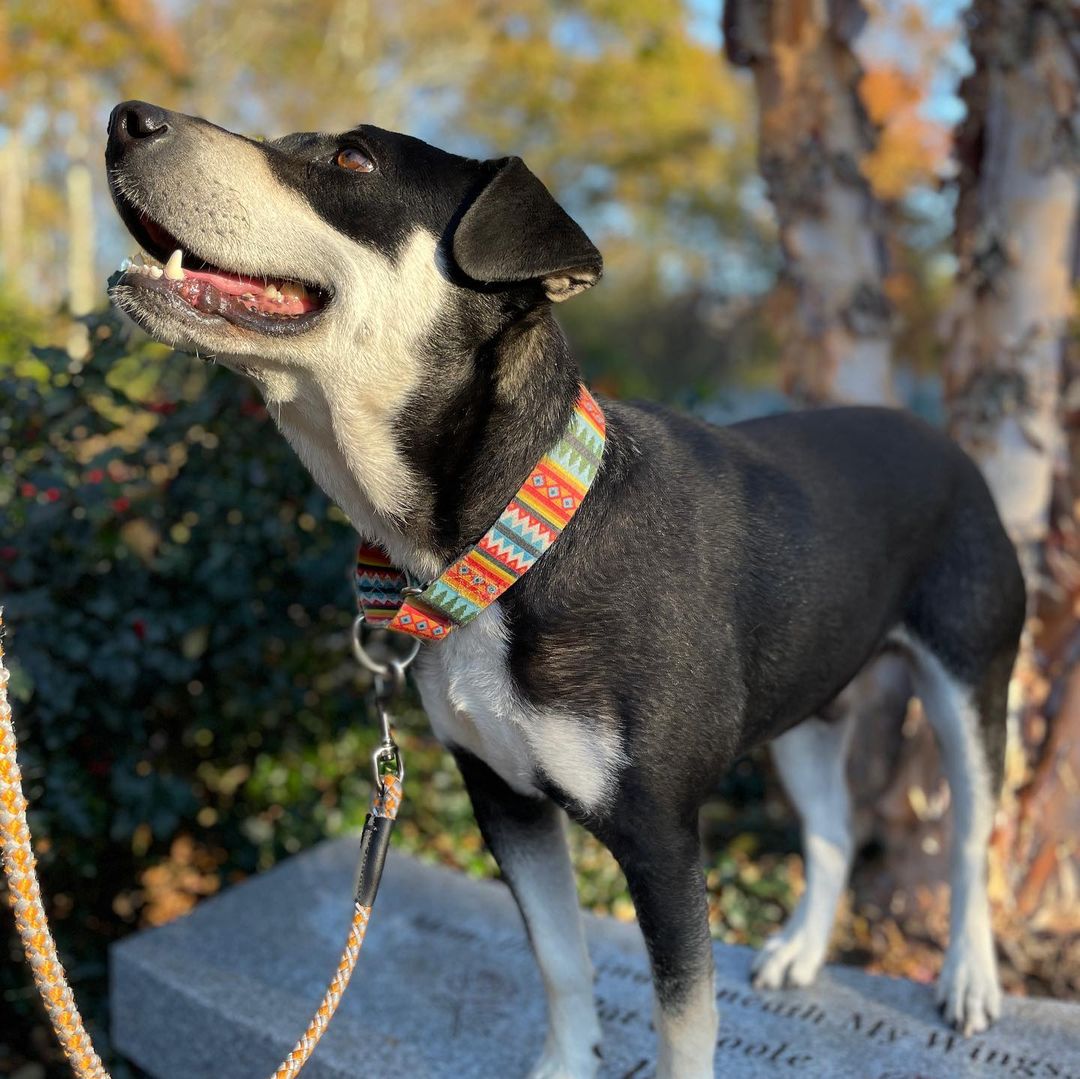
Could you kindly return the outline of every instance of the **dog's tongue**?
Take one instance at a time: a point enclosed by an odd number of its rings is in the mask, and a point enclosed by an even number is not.
[[[218,302],[224,297],[238,297],[240,305],[252,311],[281,316],[294,316],[304,314],[318,307],[319,303],[308,295],[304,286],[295,282],[284,280],[255,279],[221,270],[192,270],[182,265],[183,251],[173,235],[145,213],[140,215],[141,225],[155,241],[159,249],[173,252],[165,266],[165,276],[176,283],[177,293],[194,306],[206,308],[208,298],[213,302]],[[206,285],[212,286],[221,296],[206,292]]]
[[[237,297],[249,308],[277,315],[297,315],[306,313],[316,308],[317,304],[307,293],[305,287],[295,282],[259,280],[227,272],[192,270],[184,267],[180,292],[184,292],[184,286],[190,281],[210,285],[225,295]]]
[[[194,269],[183,266],[183,251],[176,247],[166,262],[161,264],[155,257],[138,254],[122,263],[120,272],[151,277],[157,283],[155,287],[170,291],[197,310],[230,318],[251,313],[269,319],[294,319],[320,309],[326,300],[317,288],[309,292],[305,285],[295,280],[250,276],[209,266],[205,269]]]

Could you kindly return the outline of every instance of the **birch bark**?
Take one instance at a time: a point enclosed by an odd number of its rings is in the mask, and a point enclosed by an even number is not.
[[[772,298],[786,390],[802,402],[892,402],[891,367],[892,310],[884,290],[886,251],[880,207],[859,165],[874,144],[875,133],[858,96],[862,68],[852,46],[867,17],[860,0],[727,0],[724,12],[724,43],[730,61],[752,71],[758,96],[759,163],[777,218],[784,270]]]
[[[997,898],[1033,927],[1076,928],[1080,923],[1080,802],[1075,795],[1080,772],[1080,614],[1080,382],[1075,329],[1080,190],[1080,11],[1073,0],[975,0],[967,20],[975,69],[960,88],[969,112],[958,133],[959,189],[955,236],[958,269],[956,297],[951,313],[947,381],[952,431],[981,465],[1022,558],[1028,580],[1031,618],[1017,680],[1004,809],[995,850]]]

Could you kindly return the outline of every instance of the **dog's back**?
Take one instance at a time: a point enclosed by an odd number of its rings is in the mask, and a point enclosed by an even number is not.
[[[1017,559],[980,470],[955,443],[911,414],[885,408],[838,408],[750,421],[727,429],[728,452],[741,456],[741,478],[749,484],[742,503],[745,549],[757,549],[749,564],[759,564],[763,537],[769,537],[769,573],[747,574],[748,595],[737,604],[743,618],[763,622],[761,633],[772,636],[787,658],[796,654],[813,667],[784,675],[766,660],[754,687],[762,723],[789,714],[792,720],[813,712],[869,658],[863,649],[901,627],[934,649],[956,676],[977,685],[997,655],[1015,650],[1024,618],[1024,585]],[[776,699],[789,678],[799,687],[797,699]]]
[[[598,483],[549,569],[570,583],[565,630],[579,660],[593,635],[577,618],[584,606],[599,642],[620,638],[620,653],[598,652],[594,661],[608,671],[618,667],[620,684],[634,684],[653,633],[661,634],[670,659],[653,681],[678,683],[681,693],[736,729],[721,739],[724,760],[821,710],[890,638],[905,630],[939,649],[955,674],[976,685],[996,655],[1015,649],[1024,614],[1024,586],[1015,555],[978,468],[954,442],[918,418],[895,409],[854,407],[790,413],[719,428],[657,406],[605,402],[611,432],[603,482]],[[584,593],[609,564],[644,587],[604,593],[602,604]],[[560,635],[564,622],[556,610],[544,612],[545,633]],[[547,589],[543,565],[532,586]],[[713,748],[701,746],[702,759],[712,758]]]

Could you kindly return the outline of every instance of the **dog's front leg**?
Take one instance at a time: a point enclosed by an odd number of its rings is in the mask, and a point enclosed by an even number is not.
[[[466,784],[480,829],[519,905],[545,985],[549,1024],[544,1052],[529,1076],[533,1079],[593,1079],[599,1066],[600,1028],[594,1000],[592,973],[565,835],[565,816],[549,799],[523,796],[513,790],[483,762],[465,751],[454,752]]]
[[[713,956],[708,921],[708,909],[696,819],[675,819],[659,807],[650,814],[640,803],[617,806],[605,825],[594,829],[618,860],[624,872],[650,956],[655,992],[655,1022],[659,1042],[657,1079],[712,1079],[718,1027]]]

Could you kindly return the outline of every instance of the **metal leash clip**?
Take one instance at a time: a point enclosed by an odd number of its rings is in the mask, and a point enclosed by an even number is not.
[[[374,676],[374,703],[380,726],[381,741],[372,754],[372,765],[376,788],[383,788],[384,767],[389,767],[401,782],[406,771],[399,747],[393,738],[387,707],[392,701],[404,692],[406,671],[419,653],[421,642],[414,639],[408,651],[404,656],[383,662],[374,658],[365,647],[363,637],[366,622],[362,613],[354,619],[351,636],[354,656],[359,664]]]
[[[399,781],[403,781],[405,774],[405,766],[400,750],[391,733],[388,714],[383,706],[377,702],[377,712],[381,728],[382,740],[380,744],[372,753],[372,763],[375,782],[377,787],[382,787],[384,782],[384,766],[390,767]]]

